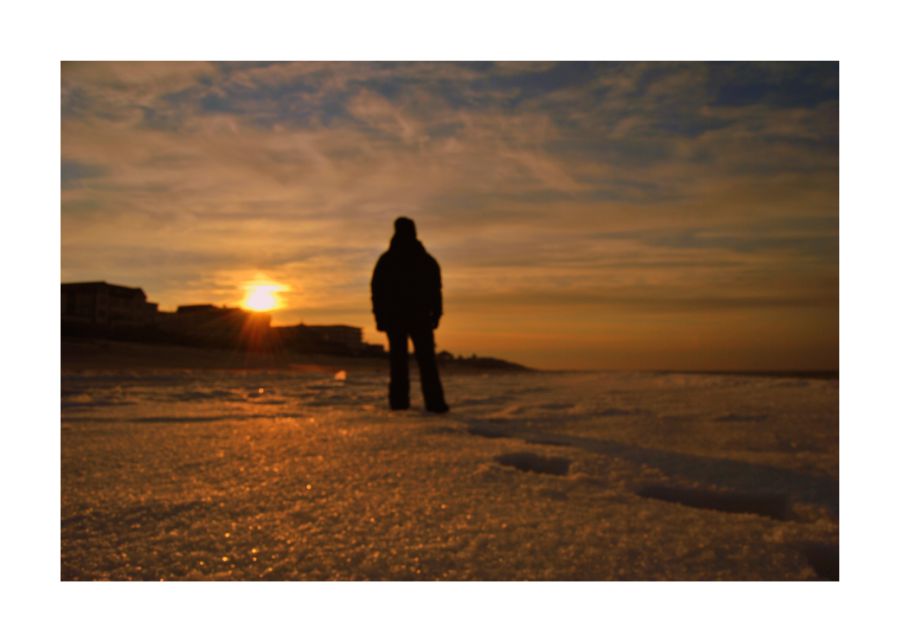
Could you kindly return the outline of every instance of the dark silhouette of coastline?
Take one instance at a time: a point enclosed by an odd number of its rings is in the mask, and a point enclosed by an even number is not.
[[[708,375],[737,376],[748,376],[765,377],[814,379],[833,380],[839,379],[839,370],[652,370],[651,372],[655,374],[685,374]]]
[[[304,350],[293,348],[266,351],[227,347],[199,345],[189,339],[180,338],[149,341],[102,337],[82,337],[63,336],[61,344],[62,368],[77,370],[101,368],[106,369],[211,369],[299,368],[312,371],[333,372],[337,369],[356,369],[384,371],[387,354],[383,352],[374,356],[346,354],[339,348],[332,350],[327,348]],[[446,352],[437,356],[441,368],[460,373],[521,373],[542,372],[511,362],[481,356],[456,357]]]
[[[62,283],[61,334],[63,342],[63,360],[74,358],[88,361],[91,354],[103,357],[105,361],[115,362],[116,356],[125,366],[129,353],[137,359],[165,363],[167,358],[179,367],[189,366],[189,352],[194,349],[194,358],[203,363],[242,364],[251,362],[268,363],[289,362],[292,356],[324,355],[330,357],[385,360],[388,356],[382,346],[363,342],[362,328],[346,325],[316,325],[272,326],[269,314],[207,304],[182,305],[172,312],[160,311],[156,303],[149,303],[143,289],[98,282]],[[463,369],[529,371],[525,366],[489,357],[460,357],[444,351],[435,356],[437,363]],[[130,346],[160,346],[153,360]],[[164,350],[162,346],[184,349],[180,351]]]

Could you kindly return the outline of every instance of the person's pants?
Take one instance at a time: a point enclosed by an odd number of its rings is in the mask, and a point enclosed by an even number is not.
[[[408,338],[412,339],[418,366],[426,409],[434,411],[445,411],[446,405],[436,363],[434,333],[429,326],[409,328],[391,328],[387,332],[389,342],[391,375],[389,390],[390,405],[392,409],[405,409],[409,407],[409,367]]]

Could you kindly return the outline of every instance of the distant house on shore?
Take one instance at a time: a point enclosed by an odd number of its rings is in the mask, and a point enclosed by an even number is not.
[[[152,325],[156,317],[158,305],[147,301],[147,297],[142,289],[110,284],[102,281],[96,282],[64,283],[61,287],[61,312],[63,325],[68,324],[113,327],[140,327]]]
[[[210,304],[180,305],[175,312],[158,312],[156,316],[156,325],[162,331],[172,335],[197,339],[207,343],[264,343],[270,329],[271,316],[267,314],[247,311],[240,308],[220,307]]]
[[[232,307],[221,307],[211,304],[179,305],[175,312],[159,311],[157,303],[149,303],[143,289],[110,284],[105,282],[62,283],[62,335],[70,337],[87,337],[214,347],[233,347],[252,350],[282,350],[349,355],[384,355],[383,346],[363,343],[363,328],[345,325],[318,325],[271,326],[271,315]]]
[[[324,326],[306,325],[301,323],[293,326],[274,327],[273,331],[277,333],[279,343],[286,347],[306,351],[321,349],[337,350],[341,352],[356,353],[362,352],[367,347],[363,342],[362,328],[344,325],[332,325]]]

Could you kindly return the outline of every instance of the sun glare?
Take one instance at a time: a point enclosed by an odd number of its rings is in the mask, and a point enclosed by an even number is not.
[[[244,308],[255,311],[269,311],[281,307],[281,302],[276,293],[286,290],[286,287],[278,284],[270,283],[251,283],[246,286],[246,295],[242,305]]]

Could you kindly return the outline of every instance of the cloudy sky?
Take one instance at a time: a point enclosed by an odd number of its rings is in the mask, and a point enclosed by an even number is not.
[[[836,369],[838,357],[838,64],[620,63],[62,63],[62,281],[101,280],[143,288],[165,310],[184,303],[240,304],[248,281],[267,280],[286,285],[274,323],[345,323],[364,327],[367,341],[382,342],[371,319],[368,285],[373,265],[389,241],[394,217],[414,217],[426,248],[441,262],[446,314],[437,336],[439,347],[457,353],[495,355],[542,367],[733,369]]]

